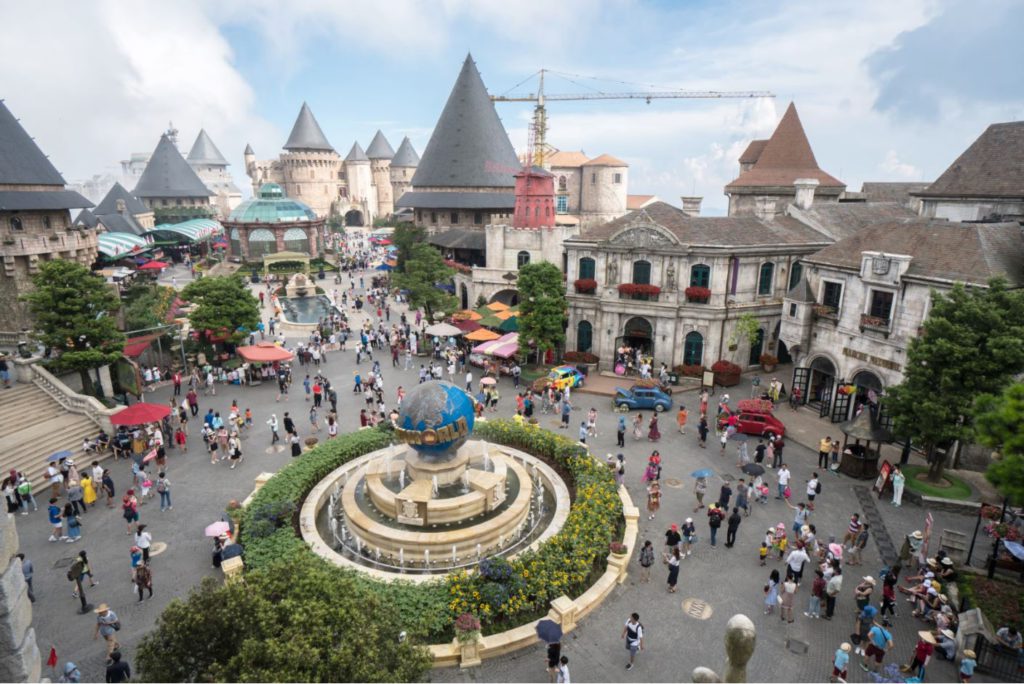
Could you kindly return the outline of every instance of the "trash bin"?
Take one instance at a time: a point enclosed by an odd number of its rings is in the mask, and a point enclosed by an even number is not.
[[[675,373],[670,373],[669,376],[669,380],[671,385],[679,385],[679,375]]]

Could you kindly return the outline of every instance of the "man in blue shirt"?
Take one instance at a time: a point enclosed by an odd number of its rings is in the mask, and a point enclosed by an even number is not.
[[[864,655],[860,664],[861,669],[865,671],[869,671],[869,659],[874,658],[876,671],[880,668],[887,652],[893,645],[891,633],[886,629],[891,626],[888,620],[883,620],[881,624],[874,624],[868,632],[868,644]]]
[[[560,428],[564,429],[569,427],[569,421],[571,410],[571,406],[568,399],[563,399],[561,411],[561,423]]]

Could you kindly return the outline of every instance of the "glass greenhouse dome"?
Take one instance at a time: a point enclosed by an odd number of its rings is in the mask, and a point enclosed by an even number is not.
[[[315,212],[305,204],[286,197],[283,190],[278,184],[268,183],[260,187],[257,197],[245,201],[232,211],[228,220],[232,222],[245,223],[274,223],[304,221],[310,221],[318,219]]]

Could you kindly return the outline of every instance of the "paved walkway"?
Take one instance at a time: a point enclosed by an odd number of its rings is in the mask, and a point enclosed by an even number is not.
[[[49,543],[45,511],[16,517],[23,550],[36,566],[34,622],[43,656],[55,644],[62,665],[69,658],[78,664],[86,681],[103,680],[103,643],[91,640],[95,616],[78,614],[65,570],[77,551],[87,549],[99,587],[86,590],[91,603],[107,602],[120,615],[124,628],[119,634],[127,658],[134,666],[134,647],[172,598],[182,596],[203,577],[220,575],[210,565],[211,546],[202,529],[220,516],[228,500],[245,498],[259,472],[279,470],[289,459],[284,452],[269,448],[268,414],[291,412],[303,438],[310,434],[301,382],[305,370],[296,366],[294,390],[288,399],[277,404],[275,384],[241,388],[218,387],[216,396],[200,396],[200,417],[210,406],[225,415],[233,398],[254,411],[255,428],[243,436],[244,462],[235,470],[208,462],[194,421],[190,426],[191,452],[170,451],[167,472],[173,483],[174,510],[161,514],[156,499],[141,507],[141,518],[165,550],[153,557],[155,597],[139,604],[129,581],[129,538],[118,508],[97,507],[84,516],[84,538],[77,544]],[[858,574],[851,567],[834,621],[813,621],[802,617],[808,589],[799,590],[797,620],[790,626],[762,613],[762,587],[772,567],[757,567],[757,550],[766,527],[792,521],[792,511],[773,499],[743,522],[735,549],[708,546],[705,518],[697,518],[701,543],[683,565],[678,594],[665,593],[665,567],[656,564],[650,585],[637,585],[635,560],[629,580],[568,639],[564,651],[570,658],[573,677],[579,681],[687,681],[694,665],[723,666],[722,633],[729,616],[742,611],[758,626],[758,647],[750,666],[750,681],[822,681],[828,673],[830,655],[853,628],[853,590]],[[641,535],[660,548],[664,529],[692,513],[691,471],[708,466],[726,478],[738,477],[733,453],[721,458],[716,448],[698,449],[693,429],[680,436],[666,414],[660,444],[628,440],[626,487],[642,509],[644,497],[640,480],[643,464],[654,445],[664,454],[665,499],[656,521],[641,520]],[[432,672],[433,680],[537,681],[543,679],[543,647],[539,645],[468,671],[449,669]],[[851,479],[827,477],[813,519],[823,540],[830,534],[841,536],[850,514],[861,509]],[[342,430],[357,430],[360,399],[346,390],[355,367],[353,351],[330,353],[323,369],[338,388]],[[627,613],[638,611],[647,630],[647,649],[633,672],[624,672],[625,654],[619,635]],[[596,455],[615,451],[614,418],[608,398],[576,395],[581,415],[592,405],[599,410],[599,436],[590,441]],[[880,514],[893,540],[923,526],[924,511],[913,507],[894,508],[879,503]],[[816,454],[792,439],[786,452],[798,493],[815,464]],[[896,658],[907,659],[920,623],[904,614],[895,626]],[[399,384],[416,385],[415,371],[392,369],[387,355],[382,359],[388,399]],[[713,608],[710,618],[702,622],[683,614],[681,602],[689,596],[704,600]],[[970,533],[970,520],[936,512],[935,529],[951,528]],[[500,416],[514,413],[512,381],[502,378]],[[130,483],[130,465],[109,462],[120,495]],[[873,543],[860,570],[876,575],[882,563]],[[955,671],[946,663],[931,666],[930,680],[953,681]],[[808,654],[799,656],[786,650],[787,637],[808,643]],[[165,403],[172,389],[162,386],[145,399]],[[557,430],[555,416],[541,416],[541,426]],[[851,669],[851,681],[869,681],[855,664]],[[802,419],[782,413],[795,432]]]

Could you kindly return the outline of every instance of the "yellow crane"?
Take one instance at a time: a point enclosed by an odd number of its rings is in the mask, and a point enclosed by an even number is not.
[[[593,89],[593,93],[561,94],[545,94],[544,89],[545,74],[554,74],[576,83],[569,77],[582,78],[592,78],[542,68],[512,88],[513,90],[538,75],[538,92],[520,96],[503,94],[489,96],[493,102],[536,102],[533,118],[528,133],[527,166],[532,158],[533,165],[542,166],[549,148],[546,141],[547,119],[545,103],[549,101],[640,99],[649,104],[654,99],[732,99],[775,98],[774,94],[768,91],[717,91],[671,90],[620,92],[609,92]]]

